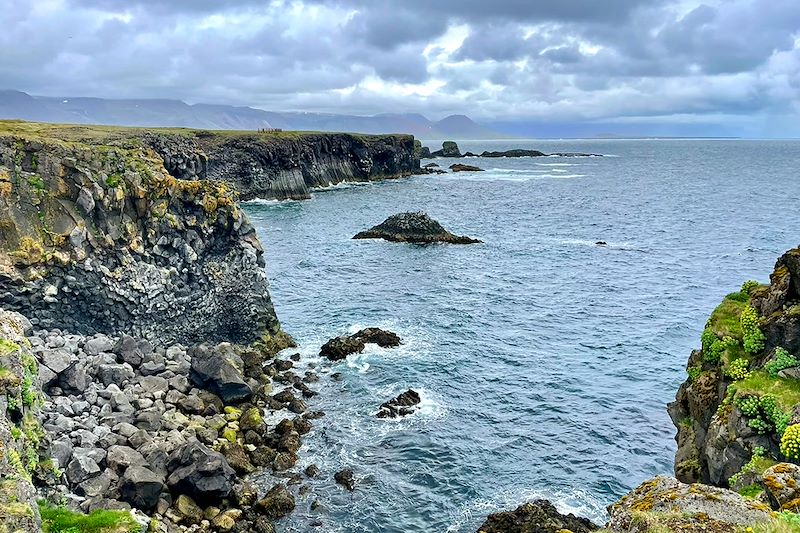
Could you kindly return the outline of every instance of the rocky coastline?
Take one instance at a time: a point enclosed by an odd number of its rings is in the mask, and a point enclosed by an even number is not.
[[[297,354],[286,356],[294,341],[281,328],[269,294],[264,254],[255,232],[237,203],[240,194],[300,194],[331,179],[371,179],[399,175],[419,165],[412,138],[372,139],[381,149],[366,148],[355,136],[316,138],[304,157],[296,137],[283,139],[274,153],[264,148],[264,139],[218,134],[46,126],[10,122],[0,130],[0,533],[38,533],[55,515],[78,522],[92,516],[111,521],[110,531],[271,533],[300,500],[313,498],[308,480],[321,474],[314,465],[295,471],[302,439],[324,414],[309,407],[319,377],[313,367],[299,367]],[[669,413],[678,430],[675,478],[658,477],[643,483],[610,507],[605,529],[575,516],[560,514],[549,502],[537,501],[489,517],[478,531],[543,532],[792,531],[800,508],[800,261],[800,247],[779,258],[768,286],[748,281],[713,312]],[[423,213],[404,213],[374,228],[364,237],[415,242],[477,242],[451,234]],[[333,362],[363,350],[368,342],[391,348],[403,342],[397,335],[374,327],[328,341],[320,354]],[[378,419],[412,415],[422,399],[410,389],[376,407]],[[354,470],[347,468],[330,475],[345,491],[359,490]],[[277,181],[256,179],[290,163],[298,163]],[[366,150],[358,160],[341,155]],[[252,483],[253,473],[271,482]]]
[[[509,158],[532,157],[603,157],[602,154],[575,152],[560,152],[546,153],[538,150],[522,149],[513,149],[502,151],[484,151],[479,154],[468,152],[462,154],[456,142],[452,141],[444,141],[441,150],[432,151],[426,147],[420,148],[419,153],[421,159],[446,158],[467,158],[471,157],[492,158]]]

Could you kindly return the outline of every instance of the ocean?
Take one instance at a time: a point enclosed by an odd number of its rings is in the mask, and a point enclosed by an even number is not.
[[[548,498],[559,508],[604,523],[606,506],[651,476],[672,473],[675,431],[665,410],[685,376],[685,363],[715,305],[748,278],[766,282],[778,255],[800,243],[800,187],[797,176],[800,141],[684,140],[461,141],[461,151],[505,150],[512,148],[598,153],[606,157],[430,160],[446,167],[457,161],[485,168],[485,172],[422,176],[364,184],[349,184],[318,191],[308,201],[250,202],[245,207],[265,247],[272,297],[282,325],[299,343],[301,375],[310,363],[320,374],[319,395],[307,403],[327,414],[304,441],[298,471],[314,462],[323,472],[283,527],[283,531],[367,532],[474,532],[488,513],[511,509],[532,498]],[[350,237],[398,212],[423,210],[454,233],[480,238],[485,244],[418,246],[377,241],[353,241]],[[326,339],[368,326],[378,326],[398,333],[405,343],[396,349],[369,348],[343,362],[331,363],[317,356]],[[410,388],[422,393],[422,410],[398,422],[374,417],[379,404]],[[353,467],[358,485],[352,494],[334,483],[332,474],[343,467]],[[437,150],[441,140],[424,143]]]

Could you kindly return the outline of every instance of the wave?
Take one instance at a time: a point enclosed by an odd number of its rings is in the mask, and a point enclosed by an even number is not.
[[[453,533],[468,530],[471,526],[472,530],[490,514],[502,511],[510,511],[527,502],[539,499],[549,500],[561,514],[573,514],[577,516],[587,518],[601,525],[605,523],[607,516],[606,503],[594,494],[580,489],[552,490],[522,489],[501,492],[490,499],[476,501],[465,506],[453,520],[446,532]]]

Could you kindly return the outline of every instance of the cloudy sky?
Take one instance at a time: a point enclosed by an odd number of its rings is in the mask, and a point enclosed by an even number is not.
[[[659,125],[710,133],[755,136],[800,136],[800,0],[400,0],[310,0],[288,1],[237,0],[0,0],[0,86],[40,95],[124,98],[174,98],[194,102],[246,105],[272,110],[296,110],[367,114],[386,112],[420,112],[434,119],[461,112],[483,122],[559,124]]]

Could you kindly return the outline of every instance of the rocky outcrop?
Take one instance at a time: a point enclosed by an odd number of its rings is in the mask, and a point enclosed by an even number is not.
[[[41,530],[41,521],[36,503],[37,494],[33,484],[34,479],[53,481],[53,465],[50,461],[47,440],[39,420],[40,396],[37,365],[24,334],[30,330],[30,323],[21,315],[0,309],[0,531],[32,533]]]
[[[449,167],[453,172],[482,172],[485,170],[476,166],[461,164],[454,164]]]
[[[185,130],[178,134],[157,131],[146,134],[145,141],[163,160],[166,168],[171,174],[182,179],[206,179],[227,183],[238,192],[242,200],[260,199],[307,199],[314,188],[325,187],[345,182],[363,182],[408,176],[418,170],[421,153],[415,149],[414,138],[409,135],[365,135],[330,133],[269,132],[263,133],[210,132]]]
[[[548,500],[536,500],[520,506],[513,511],[501,512],[489,515],[486,520],[478,529],[478,533],[561,533],[568,531],[575,533],[587,533],[598,530],[598,527],[586,519],[577,517],[571,514],[566,515],[560,514]]]
[[[669,407],[670,416],[678,429],[675,474],[683,482],[701,482],[727,487],[744,488],[743,480],[751,478],[778,461],[798,462],[800,458],[788,442],[794,424],[800,423],[800,402],[795,391],[800,383],[794,371],[800,364],[796,355],[800,353],[800,269],[800,248],[785,253],[778,261],[768,286],[748,281],[740,291],[727,296],[710,317],[702,337],[702,348],[693,352],[687,366],[688,378],[680,387],[675,400]]]
[[[352,335],[335,337],[326,342],[321,348],[320,355],[332,361],[336,361],[344,359],[349,355],[353,353],[359,353],[363,351],[366,344],[371,343],[376,344],[383,348],[390,348],[400,346],[401,340],[399,336],[392,332],[376,328],[365,328]]]
[[[423,212],[409,213],[394,214],[383,222],[366,231],[356,234],[352,239],[382,239],[394,242],[405,242],[417,244],[443,243],[458,244],[468,244],[479,243],[483,241],[464,236],[457,236],[444,229],[441,225]]]
[[[409,389],[396,397],[382,404],[376,416],[379,418],[400,418],[414,413],[421,400],[419,393],[411,389]]]
[[[263,253],[253,228],[235,201],[235,192],[223,182],[178,180],[165,169],[163,160],[138,137],[119,132],[79,128],[77,133],[66,127],[0,122],[0,306],[21,312],[38,327],[61,328],[78,333],[134,334],[155,343],[228,341],[246,344],[279,333],[279,325],[268,293]],[[190,159],[178,161],[176,156],[168,160],[174,169],[202,168],[202,164]]]
[[[610,518],[606,528],[614,533],[636,533],[650,531],[672,531],[677,532],[698,531],[728,531],[733,533],[735,527],[744,526],[752,526],[772,521],[771,509],[765,504],[745,498],[732,491],[699,484],[683,484],[673,478],[665,477],[658,477],[644,483],[609,507]]]
[[[603,157],[599,154],[575,152],[563,152],[545,153],[537,150],[523,149],[514,149],[502,151],[484,151],[478,155],[471,152],[461,153],[456,143],[452,141],[444,141],[442,149],[432,152],[426,148],[427,152],[420,151],[420,158],[451,157],[449,158],[471,157],[494,158],[544,157],[552,156],[557,157]]]
[[[443,141],[442,149],[429,153],[429,157],[455,157],[453,158],[463,157],[456,142],[452,141]]]

